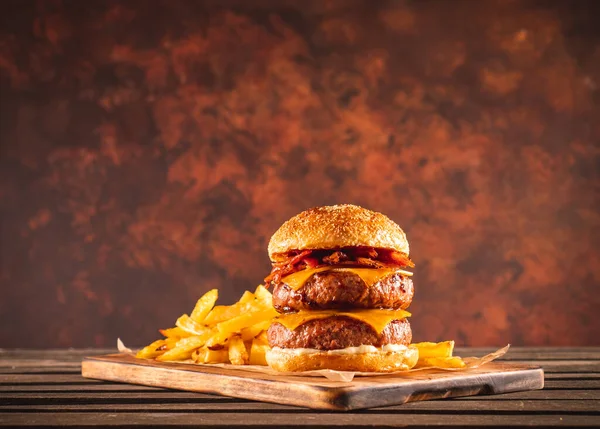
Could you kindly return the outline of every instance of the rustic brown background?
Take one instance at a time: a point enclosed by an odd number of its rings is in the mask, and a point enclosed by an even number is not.
[[[0,1],[1,154],[0,159],[0,347],[112,346],[119,335],[129,344],[142,344],[157,336],[156,328],[171,326],[178,314],[190,311],[197,296],[216,286],[228,304],[245,289],[254,288],[270,270],[265,245],[283,220],[310,206],[341,202],[357,203],[387,214],[407,230],[416,267],[413,323],[416,340],[456,339],[460,345],[599,345],[600,317],[600,144],[600,2],[472,1],[191,1],[179,0],[45,1]]]

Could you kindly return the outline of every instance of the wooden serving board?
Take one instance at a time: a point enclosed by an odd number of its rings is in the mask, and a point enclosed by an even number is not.
[[[328,410],[350,410],[402,404],[408,402],[462,396],[493,394],[527,390],[543,389],[544,375],[541,368],[526,365],[492,362],[480,368],[466,371],[418,371],[400,375],[357,377],[350,383],[330,381],[322,377],[273,375],[239,369],[177,363],[167,363],[138,359],[125,353],[85,358],[82,363],[82,376],[90,378],[196,392],[216,394],[239,398]]]

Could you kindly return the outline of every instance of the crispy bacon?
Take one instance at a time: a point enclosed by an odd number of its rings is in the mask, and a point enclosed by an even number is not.
[[[312,250],[305,250],[295,255],[294,255],[289,259],[282,261],[274,263],[273,266],[278,267],[282,267],[295,264],[312,253]]]
[[[322,258],[322,259],[325,264],[329,264],[332,265],[337,264],[348,259],[347,255],[341,251],[334,251],[333,253],[329,255]]]
[[[353,248],[311,250],[297,251],[289,255],[288,259],[273,264],[273,268],[270,274],[264,279],[266,288],[272,283],[278,283],[281,278],[298,271],[332,265],[340,265],[358,267],[376,268],[389,267],[414,267],[414,264],[406,254],[388,249],[377,249],[369,247],[351,247]]]
[[[352,248],[352,252],[356,258],[360,257],[373,259],[377,259],[379,255],[378,251],[374,248],[368,247],[357,247],[353,249]]]
[[[304,258],[303,262],[305,263],[306,267],[306,268],[310,269],[315,268],[319,265],[319,260],[316,258],[308,256],[309,257]]]
[[[402,253],[395,251],[391,251],[388,255],[391,261],[397,263],[402,266],[406,266],[412,268],[415,266],[408,256]]]
[[[362,257],[357,257],[355,261],[359,264],[358,265],[367,267],[380,268],[384,266],[384,264],[379,261],[373,259]]]
[[[309,256],[313,252],[310,250],[304,250],[287,260],[279,262],[273,264],[274,267],[270,274],[264,279],[265,285],[268,288],[271,282],[279,282],[281,278],[296,271],[295,266],[297,264]]]

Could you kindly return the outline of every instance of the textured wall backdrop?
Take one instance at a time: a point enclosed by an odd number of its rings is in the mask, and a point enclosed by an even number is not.
[[[218,286],[225,304],[257,285],[270,269],[265,247],[270,236],[283,220],[310,206],[341,202],[354,202],[387,214],[406,229],[416,267],[413,323],[416,340],[455,339],[462,345],[599,345],[600,264],[600,2],[476,1],[202,1],[170,0],[45,1],[7,0],[0,3],[1,154],[0,159],[0,347],[77,346],[113,346],[117,336],[134,345],[150,341],[207,290]]]

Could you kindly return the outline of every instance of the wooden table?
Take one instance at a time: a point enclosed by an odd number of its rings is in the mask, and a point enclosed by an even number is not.
[[[309,427],[338,426],[351,427],[376,426],[465,426],[469,427],[492,426],[535,426],[600,427],[600,347],[590,348],[512,348],[505,360],[533,363],[543,367],[546,373],[544,390],[521,392],[502,395],[473,397],[409,403],[405,405],[342,413],[320,412],[294,407],[255,402],[231,398],[104,382],[81,378],[80,373],[81,357],[109,353],[115,350],[0,350],[0,426],[152,426],[241,427],[262,425],[276,427],[287,425]],[[468,356],[486,354],[490,349],[457,349],[456,355]]]

